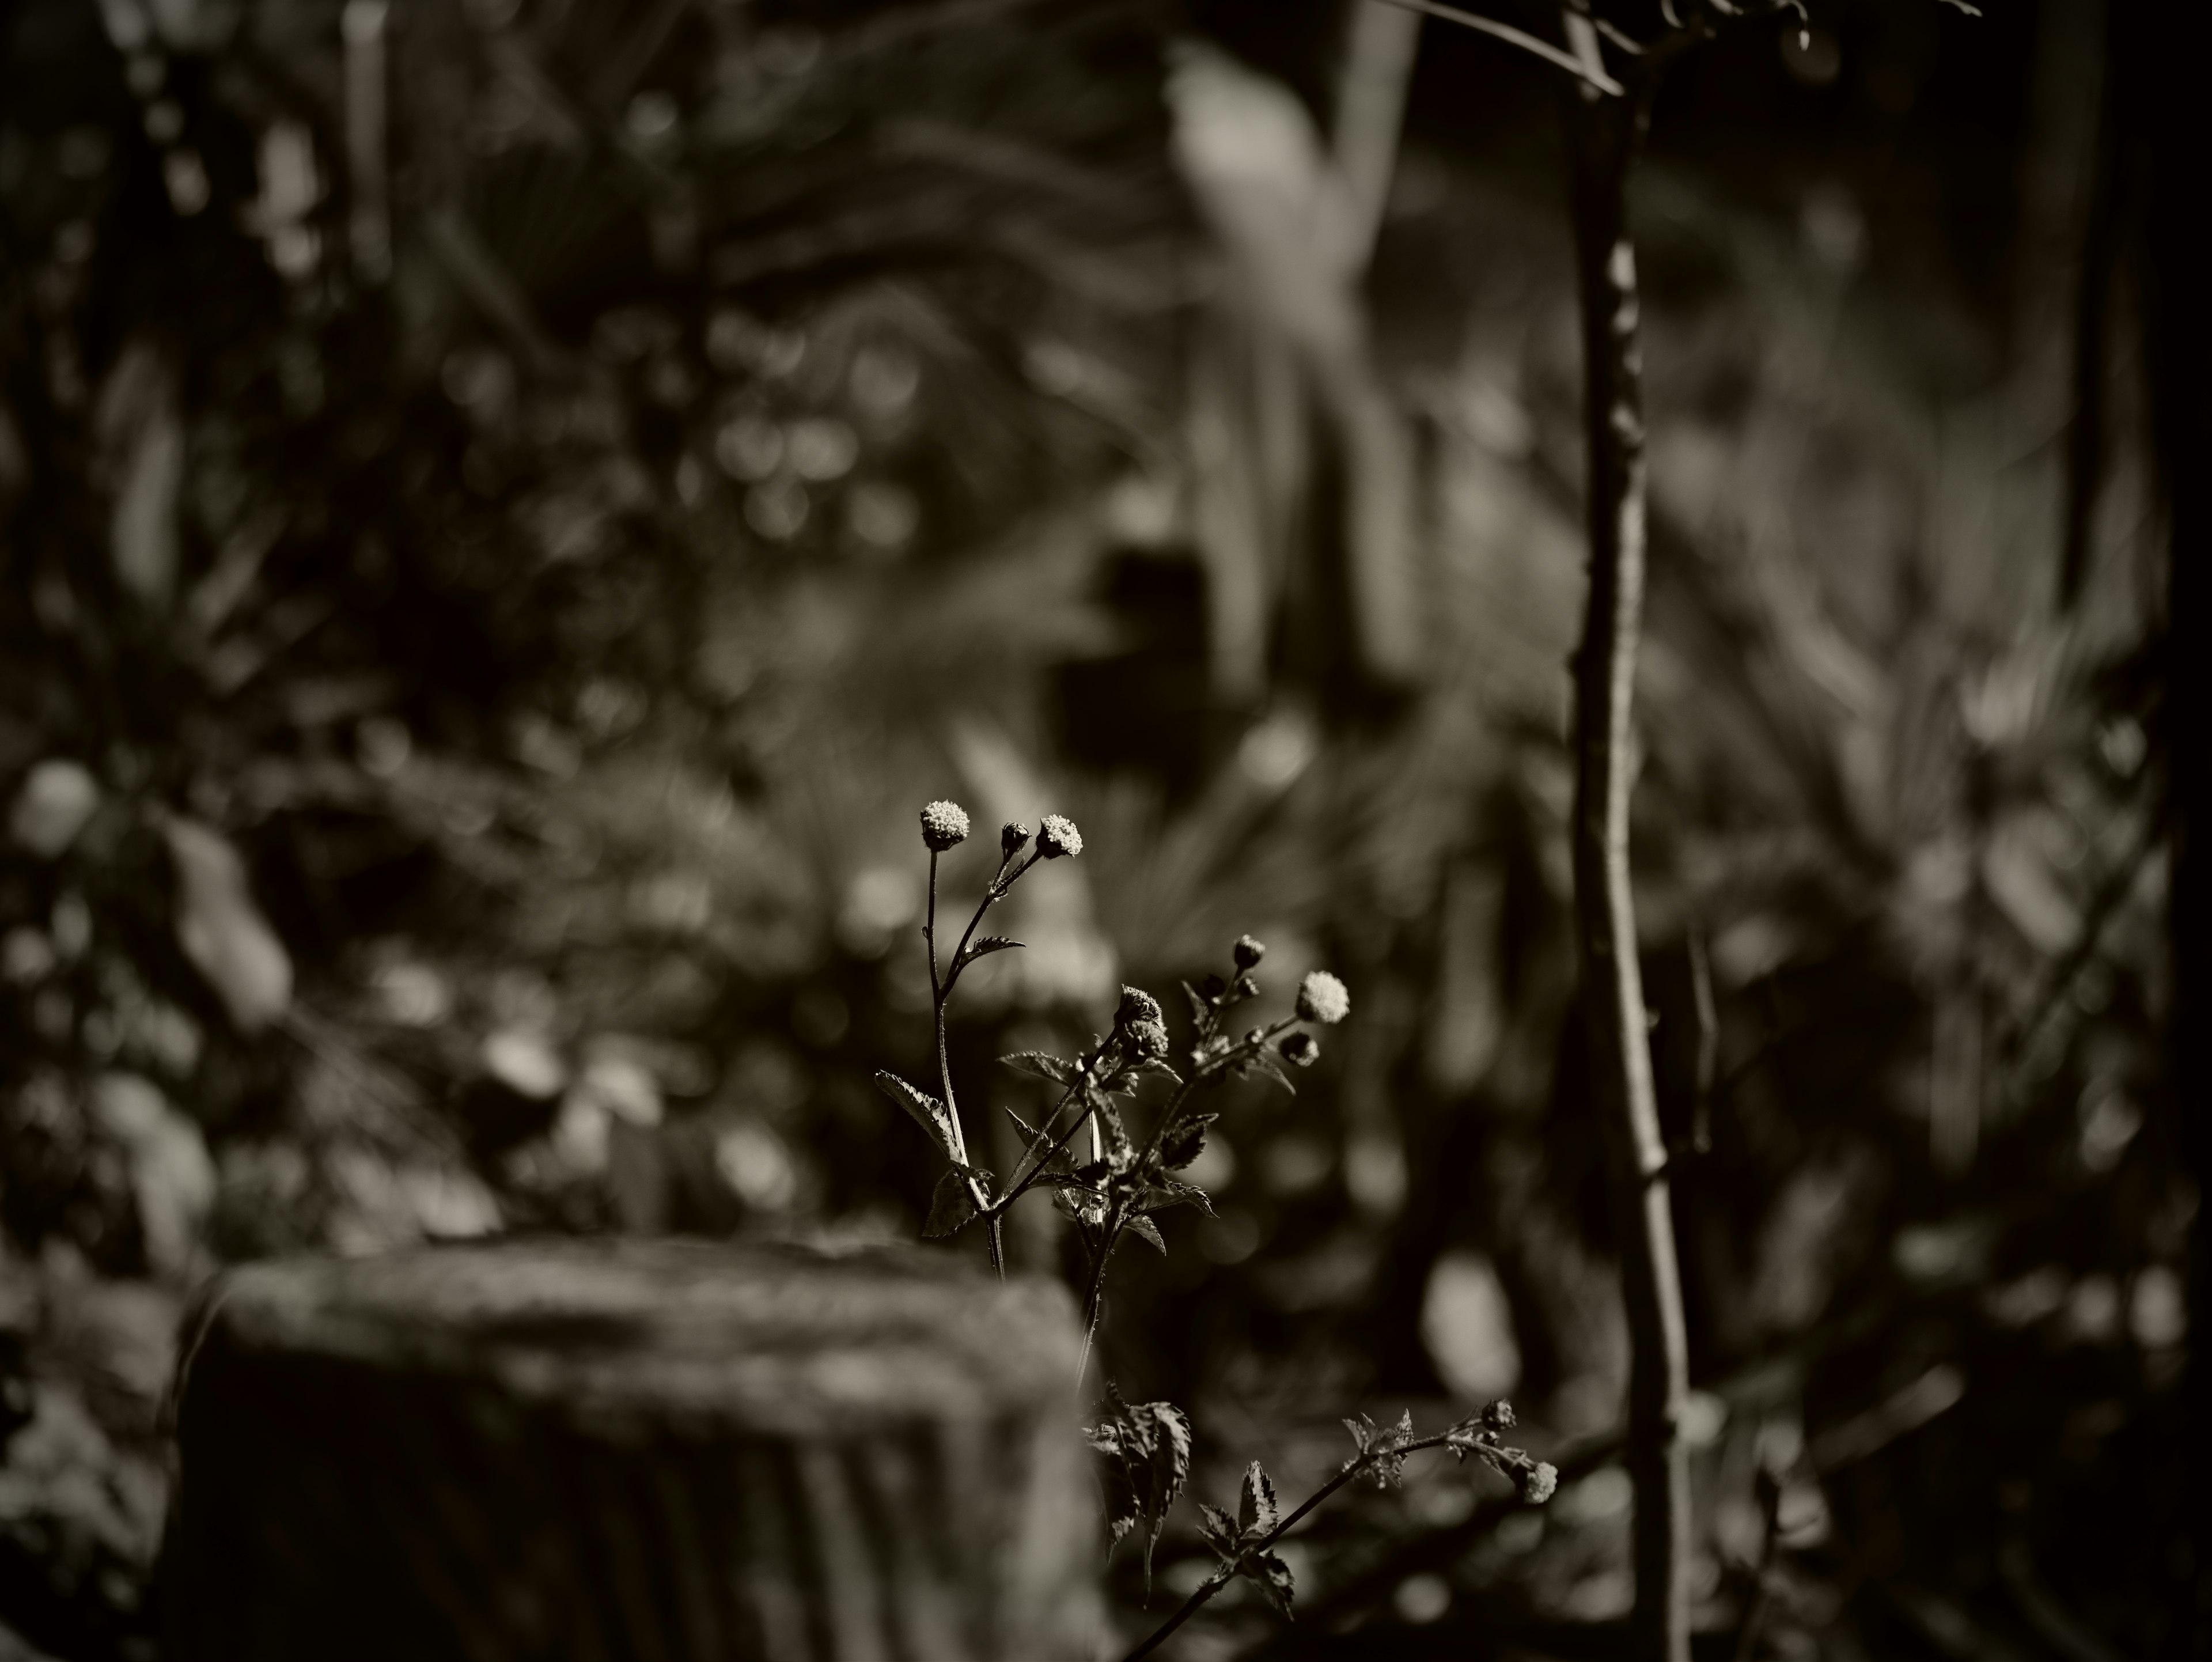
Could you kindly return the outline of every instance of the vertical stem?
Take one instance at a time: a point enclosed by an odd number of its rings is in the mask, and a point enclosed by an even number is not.
[[[1631,708],[1645,566],[1645,486],[1635,259],[1626,220],[1626,183],[1649,106],[1643,88],[1611,99],[1583,88],[1572,116],[1572,208],[1584,358],[1589,564],[1585,631],[1574,663],[1576,770],[1573,861],[1583,1020],[1594,1095],[1611,1145],[1625,1299],[1632,1344],[1628,1463],[1635,1490],[1633,1555],[1638,1582],[1632,1653],[1641,1662],[1686,1662],[1689,1653],[1687,1568],[1690,1512],[1686,1453],[1677,1431],[1686,1382],[1686,1332],[1666,1170],[1667,1153],[1656,1110],[1629,866],[1630,799],[1636,766]],[[1589,56],[1596,52],[1588,18],[1570,13],[1570,27],[1580,23]]]
[[[931,850],[927,906],[924,932],[927,945],[933,997],[935,1041],[941,1091],[955,1143],[955,1159],[963,1166],[971,1165],[955,1099],[950,1069],[946,1013],[953,977],[958,967],[958,950],[940,977],[934,925],[938,895],[938,854]],[[987,1251],[989,1264],[1003,1281],[1005,1274],[1001,1218],[993,1213],[985,1221]],[[987,1210],[990,1198],[978,1181],[971,1178],[968,1184],[971,1201],[979,1212]],[[968,934],[972,934],[975,925],[971,922]]]

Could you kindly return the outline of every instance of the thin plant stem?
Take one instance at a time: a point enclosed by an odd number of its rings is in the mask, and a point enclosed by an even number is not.
[[[935,929],[938,895],[938,852],[932,849],[925,933],[933,995],[934,1033],[941,1093],[954,1141],[954,1157],[962,1167],[972,1167],[953,1089],[950,1064],[946,1011],[953,985],[962,965],[958,962],[985,910],[1004,891],[1005,861],[963,934],[953,961],[940,977]],[[988,1212],[990,1197],[980,1178],[971,1175],[964,1179],[973,1207],[986,1221],[987,1256],[991,1267],[1002,1281],[1006,1275],[1001,1227],[998,1215]]]
[[[1626,217],[1626,182],[1648,114],[1650,82],[1639,76],[1634,97],[1610,100],[1583,88],[1571,119],[1573,217],[1583,354],[1590,559],[1583,635],[1573,664],[1576,690],[1573,871],[1583,1017],[1593,1089],[1610,1145],[1626,1312],[1632,1338],[1628,1465],[1634,1486],[1633,1555],[1637,1585],[1630,1653],[1639,1662],[1688,1662],[1690,1474],[1678,1427],[1687,1388],[1686,1336],[1667,1172],[1668,1150],[1657,1115],[1629,863],[1630,801],[1637,768],[1632,700],[1646,561],[1646,503],[1635,257]],[[1570,37],[1586,64],[1598,61],[1596,30],[1579,0],[1565,15]]]
[[[1307,1515],[1381,1458],[1401,1457],[1447,1445],[1449,1430],[1396,1447],[1375,1449],[1348,1464],[1263,1537],[1243,1549],[1248,1553],[1266,1551]],[[1165,1622],[1126,1655],[1122,1662],[1137,1662],[1152,1653],[1234,1579],[1234,1567],[1226,1564],[1207,1577]]]
[[[1077,1392],[1080,1396],[1103,1309],[1103,1294],[1105,1273],[1117,1231],[1110,1232],[1102,1230],[1089,1288],[1085,1300],[1085,1330],[1075,1385]]]
[[[1158,1117],[1134,1169],[1139,1178],[1139,1193],[1159,1154],[1166,1132],[1172,1127],[1194,1090],[1204,1081],[1218,1077],[1224,1071],[1263,1050],[1268,1041],[1297,1022],[1297,1016],[1281,1019],[1238,1041],[1231,1049],[1198,1066],[1180,1084]],[[1133,1215],[1119,1202],[1109,1209],[1099,1230],[1099,1247],[1085,1304],[1085,1339],[1079,1363],[1076,1388],[1080,1391],[1103,1311],[1103,1294],[1106,1268],[1113,1251]]]

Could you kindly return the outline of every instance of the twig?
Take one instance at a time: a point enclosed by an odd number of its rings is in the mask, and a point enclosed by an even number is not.
[[[953,983],[962,966],[958,962],[986,909],[1005,892],[1000,881],[1007,862],[1005,859],[963,936],[954,960],[940,979],[935,933],[939,856],[935,849],[931,849],[927,906],[924,928],[933,995],[935,1041],[942,1095],[955,1146],[955,1157],[963,1167],[972,1166],[954,1096],[949,1059],[946,1009]],[[992,1268],[1003,1281],[1005,1274],[1000,1222],[995,1215],[985,1215],[988,1258]],[[965,1179],[971,1202],[979,1214],[986,1214],[990,1198],[980,1178],[971,1176]]]
[[[1380,1600],[1411,1574],[1449,1567],[1519,1506],[1517,1500],[1486,1501],[1465,1520],[1417,1537],[1383,1554],[1342,1585],[1326,1592],[1305,1608],[1305,1620],[1333,1630],[1340,1617],[1357,1613]],[[1606,1433],[1561,1454],[1554,1463],[1563,1487],[1620,1460],[1625,1444],[1623,1433]],[[1254,1656],[1271,1641],[1263,1641],[1244,1653]]]
[[[1451,1434],[1449,1430],[1401,1446],[1376,1448],[1357,1457],[1264,1536],[1243,1546],[1246,1555],[1265,1552],[1317,1507],[1375,1463],[1385,1458],[1398,1458],[1447,1445]],[[1127,1654],[1123,1662],[1140,1662],[1235,1578],[1235,1566],[1224,1564],[1207,1577],[1163,1625]]]
[[[1499,21],[1430,0],[1377,0],[1378,3],[1392,5],[1461,26],[1513,45],[1574,76],[1598,91],[1612,96],[1622,96],[1626,89],[1606,73],[1601,64],[1594,66],[1537,37]]]
[[[1628,852],[1634,753],[1632,699],[1646,552],[1645,484],[1638,326],[1638,289],[1625,203],[1627,175],[1648,115],[1650,79],[1639,76],[1637,98],[1606,103],[1584,91],[1572,119],[1572,204],[1583,350],[1590,562],[1584,629],[1576,659],[1576,775],[1573,870],[1583,1014],[1594,1089],[1612,1149],[1624,1294],[1632,1338],[1628,1464],[1636,1491],[1633,1550],[1637,1584],[1632,1652],[1642,1662],[1686,1662],[1689,1655],[1688,1551],[1691,1527],[1687,1459],[1677,1428],[1687,1386],[1686,1337],[1662,1135],[1654,1091]],[[1569,36],[1585,66],[1599,61],[1598,35],[1581,3],[1565,15]]]

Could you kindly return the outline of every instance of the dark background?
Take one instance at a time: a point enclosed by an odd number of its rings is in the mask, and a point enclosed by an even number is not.
[[[1174,1215],[1164,1258],[1118,1257],[1103,1356],[1122,1392],[1192,1409],[1206,1498],[1258,1455],[1298,1495],[1342,1458],[1337,1416],[1510,1393],[1540,1454],[1590,1447],[1618,1416],[1627,1344],[1571,1004],[1565,667],[1580,606],[1578,382],[1558,75],[1507,45],[1426,23],[1371,259],[1331,251],[1353,14],[1340,4],[478,0],[415,7],[18,0],[0,27],[0,1653],[143,1656],[167,1471],[159,1411],[183,1299],[224,1262],[517,1229],[911,1237],[935,1173],[871,1075],[927,1067],[916,807],[951,795],[985,825],[1064,811],[1087,843],[1018,891],[1009,928],[1031,945],[978,968],[953,1029],[971,1131],[1010,1160],[1025,1088],[993,1056],[1085,1041],[1127,981],[1164,995],[1259,934],[1270,1013],[1312,966],[1343,976],[1354,1008],[1293,1099],[1257,1082],[1231,1100],[1205,1167],[1221,1216]],[[1718,1655],[2138,1657],[2187,1653],[2186,1254],[2197,1202],[2172,1081],[2168,550],[2177,426],[2153,419],[2176,310],[2148,250],[2185,188],[2157,171],[2166,40],[2081,0],[1962,9],[1932,0],[1836,1],[1729,27],[1670,73],[1635,188],[1655,490],[1636,873],[1692,1328],[1700,1631]],[[1601,1468],[1493,1531],[1466,1529],[1477,1478],[1444,1468],[1326,1513],[1295,1555],[1309,1621],[1289,1631],[1232,1595],[1183,1643],[1193,1658],[1266,1641],[1398,1654],[1598,1654],[1628,1604],[1625,1478]],[[1016,1267],[1055,1271],[1071,1245],[1041,1195],[1010,1232]],[[1378,592],[1415,621],[1395,649],[1360,632]],[[1717,1054],[1700,1087],[1698,963],[1710,965]],[[1171,1591],[1201,1572],[1187,1519],[1162,1549]],[[972,896],[988,857],[972,844],[945,861],[950,892]],[[1378,491],[1394,533],[1351,528]]]

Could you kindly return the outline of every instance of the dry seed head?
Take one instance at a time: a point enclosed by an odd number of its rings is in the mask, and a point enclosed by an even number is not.
[[[1045,859],[1080,855],[1084,842],[1076,825],[1063,815],[1045,815],[1037,836],[1037,849]]]
[[[945,799],[928,803],[921,812],[920,818],[924,843],[933,852],[946,851],[965,840],[970,831],[969,815],[957,804]]]
[[[1139,989],[1123,986],[1116,1019],[1119,1025],[1132,1026],[1142,1022],[1164,1023],[1164,1014],[1158,1001]]]
[[[1323,1025],[1334,1025],[1345,1020],[1350,1010],[1349,990],[1341,980],[1328,971],[1317,971],[1309,973],[1301,983],[1295,1008],[1299,1018]]]

